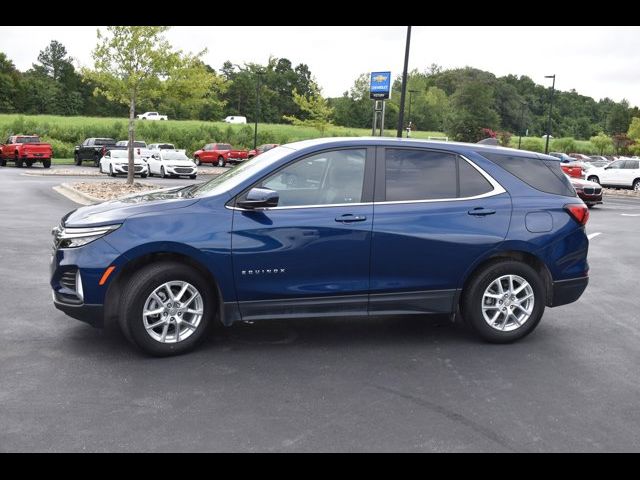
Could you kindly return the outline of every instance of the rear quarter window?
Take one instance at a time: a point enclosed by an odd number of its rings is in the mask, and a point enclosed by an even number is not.
[[[563,172],[560,166],[560,162],[552,160],[544,160],[537,157],[518,156],[485,152],[479,152],[479,154],[498,165],[530,186],[540,191],[547,193],[566,196],[576,196],[575,192],[569,180]]]

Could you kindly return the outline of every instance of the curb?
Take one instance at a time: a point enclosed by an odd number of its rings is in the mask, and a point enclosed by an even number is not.
[[[105,200],[95,197],[89,195],[79,191],[75,189],[66,183],[62,183],[61,185],[52,187],[53,190],[71,200],[82,205],[91,205],[104,202]]]

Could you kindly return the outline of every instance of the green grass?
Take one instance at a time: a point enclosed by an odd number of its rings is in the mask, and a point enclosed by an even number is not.
[[[73,165],[74,163],[74,159],[72,158],[53,158],[52,160],[52,164],[55,165]],[[88,166],[89,164],[90,163],[86,162]]]
[[[89,137],[108,137],[120,140],[126,139],[128,118],[82,117],[69,117],[45,115],[0,114],[0,137],[5,138],[11,134],[39,134],[44,141],[51,143],[56,157],[72,158],[74,146]],[[192,120],[174,121],[146,121],[136,120],[136,138],[150,143],[159,142],[170,142],[191,153],[209,142],[222,142],[229,143],[239,148],[249,148],[253,146],[254,130],[253,124],[243,125],[233,125],[222,122],[208,122]],[[315,128],[282,124],[258,124],[258,144],[267,143],[285,143],[319,137],[352,136],[370,136],[372,130],[334,126],[330,127],[322,134]],[[412,138],[444,137],[441,132],[417,132],[412,132]],[[395,136],[395,130],[387,129],[384,136]]]
[[[549,149],[550,152],[558,151],[566,153],[580,153],[588,155],[591,154],[600,154],[591,142],[587,140],[578,140],[572,139],[575,145],[569,152],[564,152],[564,149],[558,146],[558,143],[562,143],[566,139],[560,138],[550,140]],[[539,152],[544,152],[545,144],[545,139],[536,137],[522,137],[522,144],[521,149]],[[509,146],[513,148],[518,148],[518,141],[520,137],[512,135]],[[604,152],[608,154],[610,152]]]

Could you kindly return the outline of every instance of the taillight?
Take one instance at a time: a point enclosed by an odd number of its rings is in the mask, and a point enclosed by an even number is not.
[[[573,218],[581,225],[586,225],[589,217],[589,211],[588,207],[584,204],[568,204],[563,207],[570,215]]]

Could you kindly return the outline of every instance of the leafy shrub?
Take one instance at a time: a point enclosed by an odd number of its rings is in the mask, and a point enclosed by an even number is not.
[[[534,137],[523,137],[521,143],[521,149],[524,150],[543,153],[545,145],[544,140]]]
[[[504,131],[499,131],[498,133],[497,131],[497,136],[501,145],[507,147],[511,144],[510,143],[512,135],[510,132]]]
[[[554,151],[565,153],[571,153],[576,152],[577,148],[575,139],[570,137],[566,137],[564,138],[559,138],[551,140],[550,149]]]

